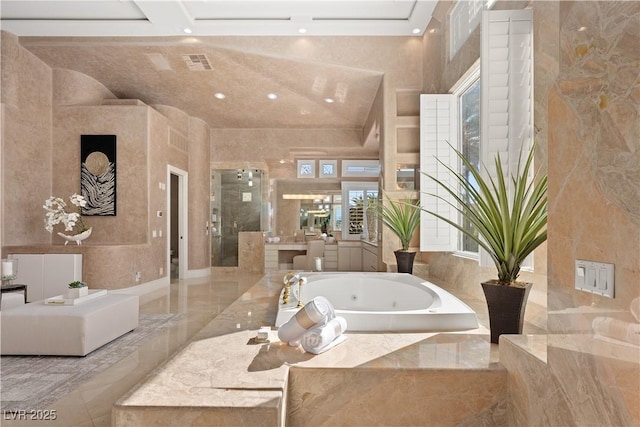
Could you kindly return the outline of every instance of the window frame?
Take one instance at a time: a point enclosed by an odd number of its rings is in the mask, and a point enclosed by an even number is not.
[[[462,152],[462,118],[460,114],[461,106],[461,97],[471,86],[477,82],[481,85],[480,78],[480,62],[476,60],[476,63],[455,83],[450,92],[455,97],[456,107],[458,112],[457,121],[457,143],[456,149]],[[462,241],[463,233],[456,229],[457,238],[456,241],[454,255],[469,259],[480,260],[480,252],[465,251],[462,246]],[[457,159],[457,172],[461,173],[462,167],[461,159]],[[459,213],[457,217],[459,223],[461,220],[461,216]],[[480,151],[482,154],[482,147],[480,144]],[[479,106],[481,115],[481,105]],[[480,85],[480,90],[483,88]],[[480,134],[483,132],[480,129]]]
[[[361,240],[364,233],[369,233],[367,226],[366,209],[363,204],[362,227],[362,232],[359,234],[349,234],[349,208],[350,204],[349,195],[349,191],[362,191],[364,196],[362,201],[366,200],[366,195],[369,193],[375,193],[377,199],[379,196],[379,187],[378,182],[349,181],[341,183],[342,191],[342,240]]]

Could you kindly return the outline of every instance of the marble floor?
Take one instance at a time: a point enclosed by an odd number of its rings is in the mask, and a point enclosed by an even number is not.
[[[113,404],[158,366],[178,350],[214,318],[262,278],[262,274],[214,274],[210,278],[179,281],[172,281],[169,291],[161,291],[141,297],[141,313],[182,313],[187,314],[177,325],[155,336],[130,355],[85,383],[53,404],[47,409],[56,410],[57,419],[53,421],[24,421],[0,420],[2,426],[25,426],[29,425],[46,426],[110,426]],[[478,312],[479,323],[488,326],[485,302],[462,295],[457,295]],[[525,322],[524,333],[529,334],[543,333],[545,331],[532,324]]]
[[[261,278],[263,274],[250,274],[244,275],[225,274],[203,279],[192,279],[172,282],[168,291],[161,291],[141,296],[140,313],[182,313],[187,314],[174,327],[160,333],[148,340],[137,350],[52,404],[48,409],[55,410],[56,421],[16,421],[4,419],[0,413],[0,426],[30,426],[99,427],[111,425],[111,408],[116,401],[155,368],[162,363],[214,318]]]

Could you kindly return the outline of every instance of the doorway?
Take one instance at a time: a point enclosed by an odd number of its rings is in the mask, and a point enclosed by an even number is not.
[[[262,174],[260,170],[254,169],[217,169],[211,171],[211,252],[212,256],[211,265],[215,267],[238,267],[238,236],[241,231],[261,231],[262,197]]]
[[[188,181],[187,172],[169,165],[167,172],[168,193],[167,220],[167,228],[169,231],[169,237],[167,240],[167,254],[168,256],[167,269],[170,280],[177,279],[184,279],[187,277],[188,265],[188,258],[187,207]]]

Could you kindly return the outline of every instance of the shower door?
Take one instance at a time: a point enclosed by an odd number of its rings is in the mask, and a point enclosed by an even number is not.
[[[216,169],[211,172],[211,230],[212,266],[217,267],[231,267],[238,266],[238,233],[246,231],[260,231],[262,206],[261,193],[261,172],[255,169],[245,170],[240,169],[236,170]]]

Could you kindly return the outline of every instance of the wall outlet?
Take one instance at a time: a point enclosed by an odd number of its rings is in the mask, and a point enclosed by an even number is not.
[[[162,276],[164,272],[164,271],[163,267],[160,267],[159,270],[159,275]]]
[[[583,260],[576,260],[575,265],[575,289],[600,295],[610,298],[614,298],[614,264],[602,263]]]
[[[137,282],[141,280],[141,272],[137,271],[139,272],[135,272],[134,278],[135,276],[135,281]]]

